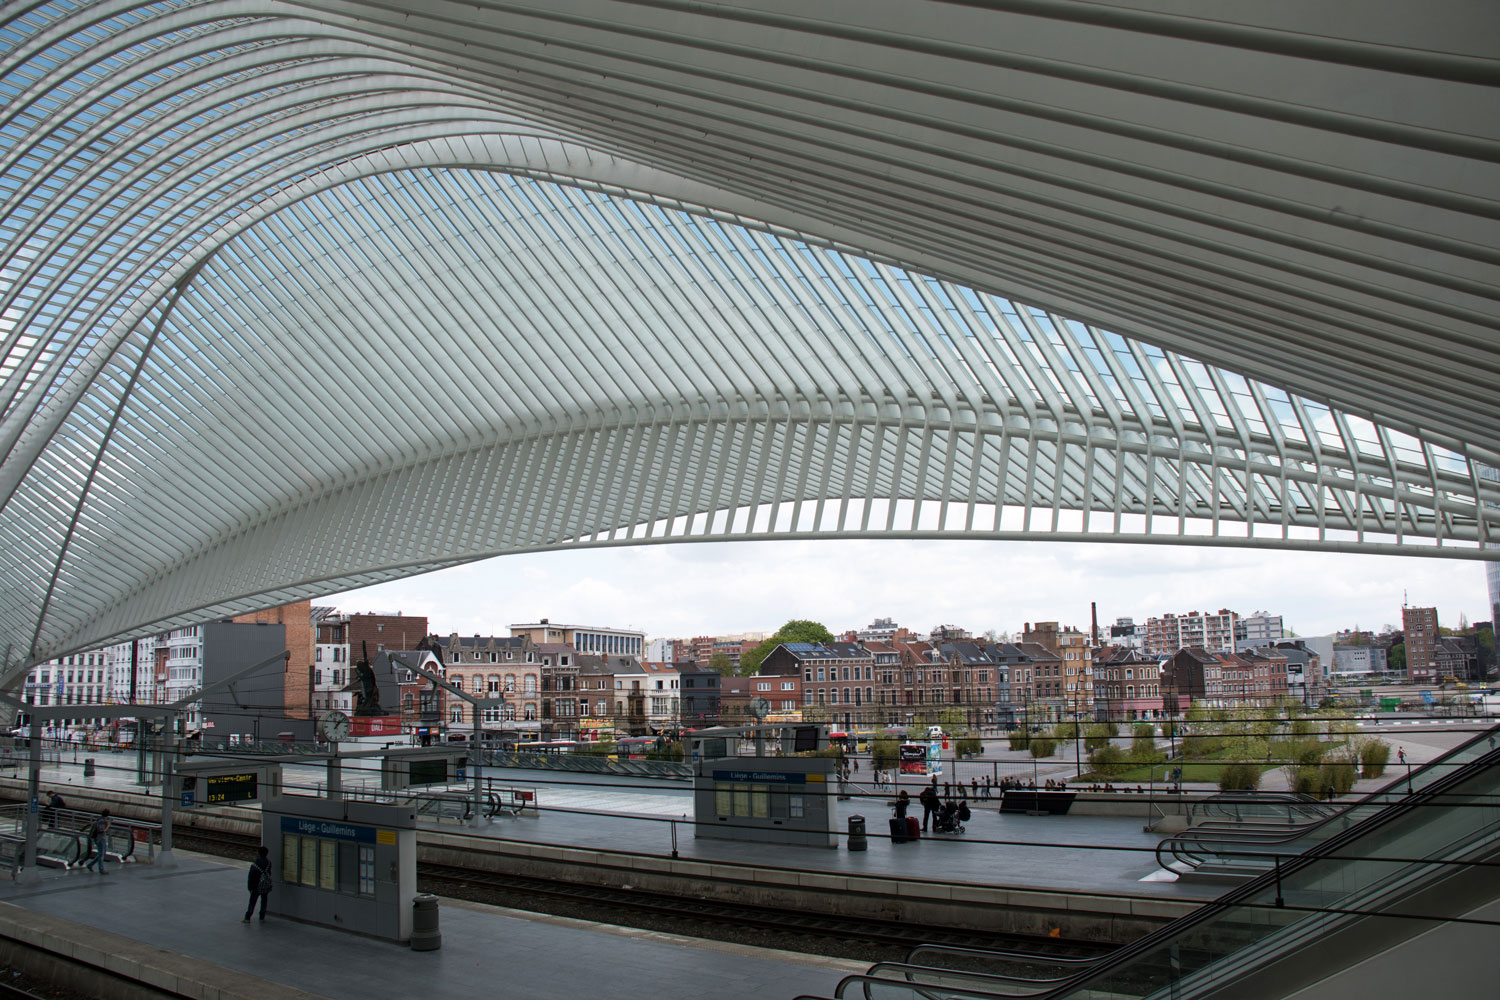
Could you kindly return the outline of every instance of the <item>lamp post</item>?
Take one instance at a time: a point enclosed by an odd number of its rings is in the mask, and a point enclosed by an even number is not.
[[[1081,767],[1081,751],[1080,712],[1076,706],[1076,701],[1073,714],[1074,722],[1075,746],[1076,768],[1076,778],[1081,781],[1082,774]]]

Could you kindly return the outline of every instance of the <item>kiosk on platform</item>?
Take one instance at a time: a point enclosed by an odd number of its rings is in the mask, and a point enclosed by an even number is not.
[[[276,886],[269,899],[269,910],[274,914],[400,942],[412,939],[412,901],[416,894],[416,816],[412,806],[288,796],[265,801],[262,838],[271,855]]]
[[[757,726],[703,730],[690,736],[690,757],[694,766],[695,837],[838,847],[835,806],[835,758],[827,757],[736,755],[734,749],[749,744],[764,749],[768,743],[783,754],[793,754],[792,747],[802,750],[816,750],[826,746],[826,727]]]

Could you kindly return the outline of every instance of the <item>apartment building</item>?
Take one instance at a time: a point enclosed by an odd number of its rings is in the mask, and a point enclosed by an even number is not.
[[[1239,618],[1235,625],[1235,651],[1271,646],[1283,638],[1285,634],[1282,615],[1272,615],[1265,611],[1257,611],[1250,615]]]
[[[646,648],[645,633],[637,630],[608,627],[551,623],[549,619],[544,618],[535,623],[519,623],[510,625],[511,637],[528,637],[534,644],[559,643],[571,645],[579,654],[642,657]]]
[[[543,668],[542,646],[571,648],[564,644],[538,644],[527,634],[500,637],[452,634],[428,637],[425,644],[436,652],[445,666],[449,683],[477,697],[503,699],[502,706],[486,710],[482,725],[492,726],[526,739],[537,739],[542,732]],[[447,715],[458,714],[460,724],[472,726],[470,706],[455,703]],[[559,660],[568,659],[570,668],[574,653],[557,654]]]
[[[1093,665],[1094,717],[1101,721],[1127,722],[1156,720],[1166,715],[1161,687],[1162,664],[1158,658],[1147,656],[1134,647],[1110,644],[1095,651]]]
[[[1195,611],[1182,615],[1169,613],[1148,619],[1145,651],[1150,655],[1171,656],[1178,650],[1187,647],[1197,647],[1212,652],[1234,652],[1239,615],[1227,608],[1211,614]]]
[[[1436,651],[1439,634],[1438,614],[1435,607],[1402,607],[1402,617],[1408,681],[1419,684],[1435,684],[1439,676]]]

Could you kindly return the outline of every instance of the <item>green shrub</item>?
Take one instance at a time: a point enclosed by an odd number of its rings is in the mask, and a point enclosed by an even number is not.
[[[1106,743],[1090,754],[1089,759],[1092,773],[1097,776],[1104,777],[1111,777],[1124,772],[1133,766],[1127,759],[1123,750],[1111,743]]]
[[[1166,754],[1156,748],[1154,739],[1138,737],[1133,740],[1128,753],[1128,758],[1135,766],[1145,766],[1163,762],[1166,758]]]
[[[1016,751],[1027,749],[1030,744],[1030,736],[1025,730],[1013,730],[1008,733],[1009,749]]]
[[[1056,751],[1057,745],[1057,741],[1046,737],[1038,737],[1031,740],[1031,753],[1034,758],[1051,757]]]
[[[1357,777],[1357,760],[1341,753],[1339,756],[1325,759],[1319,769],[1318,786],[1315,793],[1322,797],[1326,797],[1328,788],[1332,788],[1335,795],[1346,795],[1352,787]]]
[[[983,752],[982,741],[975,737],[963,737],[956,740],[955,751],[959,757],[979,756]]]
[[[1154,740],[1155,734],[1155,727],[1148,723],[1138,723],[1132,727],[1133,736],[1136,740],[1149,739]]]
[[[1211,756],[1223,748],[1225,741],[1225,737],[1205,735],[1194,733],[1183,738],[1182,745],[1182,754],[1189,759],[1203,759]]]
[[[1293,744],[1290,757],[1296,764],[1306,766],[1315,766],[1320,764],[1327,749],[1326,745],[1315,739],[1311,739]]]
[[[871,761],[873,769],[881,771],[894,769],[898,766],[900,741],[893,737],[880,736],[874,739],[871,745]]]
[[[1110,738],[1117,734],[1117,728],[1111,724],[1096,724],[1089,727],[1085,732],[1084,747],[1091,752],[1095,751],[1109,744]]]
[[[1233,763],[1225,766],[1221,772],[1219,786],[1222,791],[1236,791],[1253,790],[1258,788],[1261,776],[1261,770],[1258,765],[1246,763]]]
[[[683,760],[685,756],[683,745],[678,741],[664,741],[648,750],[646,755],[647,759],[679,762]]]
[[[1378,739],[1368,739],[1360,742],[1358,749],[1359,758],[1361,766],[1360,776],[1364,778],[1377,778],[1382,776],[1388,763],[1390,754],[1390,748],[1388,744]]]
[[[1181,723],[1175,720],[1166,720],[1161,723],[1160,728],[1162,737],[1169,740],[1180,738],[1185,734]]]

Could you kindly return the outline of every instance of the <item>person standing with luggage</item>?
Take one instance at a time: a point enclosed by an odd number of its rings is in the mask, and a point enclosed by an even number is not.
[[[110,813],[108,809],[104,809],[92,824],[89,831],[90,839],[94,847],[95,854],[84,867],[94,869],[97,864],[97,872],[102,875],[107,874],[104,867],[105,855],[107,848],[108,832],[111,826]]]
[[[271,874],[271,864],[267,847],[260,846],[258,856],[252,863],[247,875],[247,888],[250,894],[248,906],[242,921],[248,924],[258,899],[260,906],[259,920],[264,922],[266,918],[266,909],[269,896],[274,886]]]
[[[940,803],[937,787],[937,779],[935,775],[929,786],[924,789],[919,798],[923,808],[922,831],[928,832],[931,818],[937,813]]]

